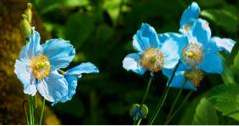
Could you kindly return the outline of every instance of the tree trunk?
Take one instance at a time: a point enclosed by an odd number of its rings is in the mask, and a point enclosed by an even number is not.
[[[20,22],[22,18],[21,15],[27,6],[27,0],[0,0],[0,104],[0,124],[26,124],[24,110],[23,105],[26,100],[26,95],[23,94],[23,89],[22,85],[16,76],[14,72],[14,68],[15,60],[17,59],[21,49],[25,45],[25,41],[23,35],[20,30]],[[41,23],[39,19],[36,15],[33,9],[33,24],[36,28],[41,34],[41,38],[44,40],[47,36],[46,32],[43,31],[43,27],[40,25]],[[52,119],[46,123],[53,123],[57,124],[59,122],[56,118],[49,110],[47,116]]]

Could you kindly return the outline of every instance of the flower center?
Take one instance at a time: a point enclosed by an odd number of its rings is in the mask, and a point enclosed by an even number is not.
[[[193,69],[195,70],[186,71],[184,75],[187,80],[190,80],[197,88],[199,86],[201,81],[203,78],[203,72],[197,69]]]
[[[188,44],[183,50],[183,58],[185,62],[193,66],[197,65],[198,64],[202,61],[203,55],[202,49],[200,44],[199,46],[199,44],[195,42],[192,42]]]
[[[43,55],[39,55],[34,57],[33,57],[30,62],[30,66],[32,70],[33,75],[38,79],[41,80],[49,75],[51,67],[50,69],[50,63],[47,57]]]
[[[163,59],[163,54],[159,49],[155,48],[150,48],[146,50],[143,54],[141,58],[141,61],[140,62],[142,66],[148,69],[153,72],[157,72],[160,71],[163,65],[164,60]]]

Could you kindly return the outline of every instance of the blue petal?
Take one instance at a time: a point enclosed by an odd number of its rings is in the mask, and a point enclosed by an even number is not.
[[[146,23],[143,23],[141,26],[141,27],[134,36],[133,39],[133,46],[136,50],[141,51],[143,51],[149,48],[156,48],[160,46],[160,43],[158,38],[157,33],[153,27]]]
[[[69,64],[73,59],[75,55],[75,50],[71,44],[69,42],[62,39],[53,39],[46,41],[46,42],[43,46],[43,53],[48,56],[49,59],[51,64],[51,69],[54,70],[60,68],[64,68],[68,66]]]
[[[68,88],[66,79],[56,71],[52,71],[48,77],[41,81],[37,84],[37,89],[41,95],[42,96],[47,100],[55,103],[59,101],[68,94]]]
[[[20,59],[28,59],[32,57],[37,55],[42,52],[42,46],[40,44],[40,36],[38,32],[34,30],[34,27],[32,30],[32,33],[29,38],[29,41],[25,47],[24,46],[20,53]]]
[[[211,31],[209,25],[210,24],[206,21],[202,19],[198,19],[197,22],[196,20],[192,28],[192,36],[196,38],[199,42],[203,44],[203,45],[208,43],[210,41],[211,37]]]
[[[175,40],[170,39],[166,41],[165,41],[162,46],[161,49],[162,52],[164,56],[164,63],[163,68],[165,68],[170,69],[175,67],[178,62],[180,57],[179,56],[178,51],[178,47],[177,42],[173,41]]]
[[[223,72],[223,62],[221,58],[218,53],[212,52],[214,53],[212,53],[208,51],[204,56],[203,60],[201,64],[199,64],[199,68],[208,73],[219,73],[219,74]]]
[[[187,70],[186,66],[183,64],[179,65],[179,66],[171,83],[172,84],[167,85],[170,87],[177,88],[181,88],[183,87],[185,89],[194,90],[195,92],[196,88],[190,81],[187,81],[185,84],[186,79],[185,81],[184,73],[186,69]],[[173,70],[171,69],[163,69],[163,74],[168,77],[168,80],[172,75]]]
[[[65,75],[66,80],[68,84],[68,94],[59,101],[64,102],[65,102],[72,99],[73,96],[76,92],[77,85],[77,81],[78,77],[73,75]]]
[[[181,61],[176,71],[185,71],[189,69],[190,69],[187,65],[182,62]],[[163,69],[163,74],[169,78],[171,77],[173,70],[174,69]]]
[[[146,70],[140,65],[140,54],[138,53],[133,53],[129,54],[124,58],[123,63],[123,68],[127,70],[127,71],[131,71],[130,70],[138,74],[142,75],[144,74]]]
[[[169,87],[181,89],[180,88],[191,90],[196,91],[197,89],[191,81],[187,80],[186,81],[182,74],[180,72],[176,72],[176,74],[173,80],[172,81],[171,85],[169,85]]]
[[[178,50],[178,54],[181,56],[183,50],[186,46],[188,44],[188,40],[186,36],[181,34],[169,32],[167,33],[158,34],[160,35],[158,36],[160,41],[163,42],[168,41],[166,40],[172,39],[172,40],[177,42]]]
[[[195,86],[194,87],[193,83],[190,83],[192,82],[185,79],[183,74],[185,73],[183,71],[179,71],[175,73],[175,77],[173,78],[172,82],[169,86],[169,87],[176,88],[181,89],[179,88],[187,89],[195,91],[197,90]]]
[[[15,67],[15,71],[14,71],[16,74],[18,79],[22,82],[24,90],[24,93],[30,95],[34,96],[36,93],[37,92],[35,84],[35,79],[34,79],[28,66],[24,62],[17,60],[16,59]]]
[[[181,27],[186,24],[187,24],[193,21],[193,20],[198,18],[200,14],[200,8],[196,2],[193,2],[183,13],[181,17],[180,23],[180,27]]]
[[[76,92],[77,85],[77,81],[78,77],[81,77],[81,74],[86,73],[98,73],[99,71],[97,67],[93,64],[89,62],[85,63],[83,63],[69,70],[65,73],[65,77],[68,84],[68,92],[67,96],[63,97],[61,100],[61,102],[65,102],[72,99],[72,97]]]
[[[213,37],[212,40],[215,44],[216,42],[216,44],[220,51],[225,51],[229,53],[233,50],[232,49],[236,42],[234,40],[227,38],[225,38]]]
[[[67,75],[77,75],[78,76],[82,74],[83,73],[99,73],[99,71],[97,67],[93,64],[89,62],[85,62],[87,63],[82,63],[79,65],[73,68],[72,68],[65,73]]]

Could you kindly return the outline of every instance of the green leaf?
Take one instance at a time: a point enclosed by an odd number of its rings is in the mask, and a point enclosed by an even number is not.
[[[223,84],[225,85],[220,85],[216,87],[211,91],[209,92],[208,99],[212,104],[213,105],[214,105],[217,110],[223,113],[223,115],[227,116],[239,121],[239,86],[237,85],[227,85]]]
[[[68,39],[72,41],[74,46],[79,47],[89,38],[94,29],[94,19],[93,17],[86,14],[78,13],[71,15],[67,22],[65,32],[66,39]]]
[[[234,78],[234,74],[230,67],[226,66],[224,68],[224,73],[223,71],[222,78],[223,80],[226,85],[231,85],[236,83],[234,82],[236,82]]]
[[[235,57],[234,56],[233,68],[237,69],[238,71],[239,69],[239,51]]]
[[[195,125],[200,124],[200,125],[205,124],[209,125],[213,124],[215,124],[213,125],[218,124],[218,118],[216,112],[216,111],[211,104],[206,98],[202,98],[196,108],[196,111],[193,118],[193,122],[191,122]]]
[[[219,6],[225,4],[225,1],[223,0],[209,0],[207,1],[203,0],[199,0],[197,1],[201,8],[208,7],[212,7]]]
[[[41,0],[31,0],[35,7],[39,9],[37,10],[40,11],[42,13],[47,13],[54,10],[62,8],[70,8],[82,6],[88,6],[89,4],[89,0],[49,0],[45,1]]]
[[[111,1],[107,0],[104,2],[103,8],[107,10],[114,22],[115,22],[118,17],[120,13],[120,9],[121,5],[120,5],[122,1],[123,0],[109,0]]]
[[[197,105],[200,101],[201,97],[197,98],[199,97],[195,98],[192,102],[187,104],[184,108],[185,108],[184,112],[182,114],[179,124],[182,125],[190,125],[192,124],[193,116],[193,115],[195,112]]]
[[[212,22],[226,30],[226,31],[231,32],[236,32],[238,27],[237,27],[239,23],[238,24],[239,20],[237,14],[236,8],[235,7],[231,7],[227,6],[221,9],[211,9],[203,10],[201,13],[202,16],[207,18],[211,20]]]

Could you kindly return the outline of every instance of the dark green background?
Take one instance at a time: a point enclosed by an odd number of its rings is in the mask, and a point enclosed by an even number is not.
[[[31,0],[37,13],[41,18],[46,29],[51,34],[53,38],[63,38],[71,41],[77,51],[77,55],[71,66],[87,61],[94,63],[100,69],[100,74],[85,75],[78,83],[77,93],[71,101],[52,107],[63,124],[133,124],[132,120],[129,114],[129,109],[133,103],[139,103],[143,95],[149,76],[149,72],[142,76],[137,75],[132,72],[128,72],[122,68],[122,59],[129,53],[134,52],[132,45],[132,37],[140,26],[142,22],[146,22],[152,25],[156,29],[158,33],[169,32],[178,32],[180,17],[182,13],[192,1],[188,0]],[[238,84],[239,68],[238,43],[233,50],[233,53],[229,56],[222,55],[225,59],[225,71],[222,75],[205,75],[197,92],[193,93],[186,105],[175,117],[171,123],[174,124],[238,124],[239,118],[239,91]],[[202,10],[201,17],[209,21],[213,36],[227,37],[238,41],[239,27],[239,1],[229,0],[199,0],[198,3]],[[161,73],[157,73],[152,85],[149,96],[146,101],[149,108],[149,115],[150,117],[155,108],[157,102],[161,96],[167,80]],[[172,89],[164,107],[156,121],[156,124],[163,124],[166,116],[178,90]],[[181,99],[189,92],[184,91]],[[144,119],[142,124],[146,124],[148,120]],[[227,114],[232,111],[233,115]]]

